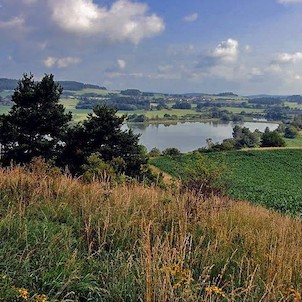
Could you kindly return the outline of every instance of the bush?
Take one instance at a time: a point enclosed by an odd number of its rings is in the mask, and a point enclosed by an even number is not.
[[[297,129],[298,128],[296,128],[293,126],[288,126],[287,128],[286,126],[284,133],[284,137],[293,139],[297,137],[299,133]]]
[[[105,162],[103,160],[100,153],[93,153],[88,157],[87,162],[87,163],[82,166],[83,174],[83,180],[87,182],[98,181],[102,181],[110,179],[116,176],[115,172],[112,166]]]
[[[173,148],[166,148],[166,149],[162,151],[162,155],[167,156],[167,155],[170,156],[174,156],[181,155],[181,153],[177,148],[171,147]]]
[[[221,196],[225,195],[227,184],[225,175],[226,167],[223,165],[219,165],[215,163],[201,154],[196,152],[194,156],[194,165],[188,163],[184,164],[184,169],[187,177],[182,183],[181,187],[182,191],[188,191],[194,194],[200,195],[206,198],[213,196]]]
[[[271,131],[266,131],[262,136],[261,148],[262,147],[284,147],[286,144],[284,140],[278,132],[274,131],[270,132]]]
[[[156,157],[161,155],[161,151],[157,148],[155,147],[154,149],[153,147],[150,151],[148,155],[151,157]]]

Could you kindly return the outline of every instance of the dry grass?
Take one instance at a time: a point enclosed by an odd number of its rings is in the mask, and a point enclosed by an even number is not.
[[[26,288],[32,302],[38,294],[46,294],[49,301],[125,301],[294,301],[301,301],[302,281],[302,222],[247,204],[214,197],[208,201],[171,190],[163,190],[134,183],[115,186],[107,182],[84,183],[80,180],[58,174],[41,166],[30,172],[18,167],[0,171],[0,233],[2,240],[0,247],[0,301],[17,301],[11,288]]]

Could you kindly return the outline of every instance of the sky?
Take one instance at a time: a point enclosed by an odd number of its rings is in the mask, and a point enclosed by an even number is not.
[[[100,85],[115,90],[134,88],[147,92],[184,93],[192,92],[215,93],[231,91],[242,95],[259,94],[302,94],[302,0],[130,0],[0,0],[0,77],[20,79],[24,73],[32,73],[38,81],[44,74],[54,74],[56,80],[71,80]]]

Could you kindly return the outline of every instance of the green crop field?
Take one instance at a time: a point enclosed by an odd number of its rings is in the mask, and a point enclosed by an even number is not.
[[[247,200],[254,203],[286,213],[302,215],[302,150],[298,149],[281,149],[277,150],[267,150],[239,151],[212,153],[205,155],[216,162],[226,164],[229,173],[230,183],[228,193],[231,197],[242,200]],[[184,164],[189,162],[194,168],[195,154],[187,154],[174,159],[170,157],[160,157],[149,160],[152,164],[175,177],[186,177],[185,172],[183,168]]]
[[[85,94],[92,93],[100,95],[108,95],[109,93],[113,93],[118,94],[121,92],[117,91],[113,91],[109,90],[95,89],[94,89],[89,88],[85,89],[78,91],[75,92],[75,95],[81,96]]]

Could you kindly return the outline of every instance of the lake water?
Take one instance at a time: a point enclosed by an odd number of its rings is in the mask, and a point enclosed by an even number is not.
[[[146,146],[149,151],[154,147],[158,147],[161,151],[170,147],[176,147],[182,152],[187,152],[195,150],[201,147],[207,146],[206,139],[208,138],[212,138],[213,142],[222,142],[224,139],[232,137],[232,130],[235,125],[234,123],[194,122],[187,122],[183,123],[179,123],[170,125],[160,124],[136,125],[133,124],[129,125],[123,125],[123,129],[131,128],[135,134],[141,134],[140,143]],[[274,123],[250,122],[245,123],[241,123],[240,126],[244,126],[248,128],[252,131],[259,129],[262,133],[267,126],[271,130],[275,130],[279,125]]]

